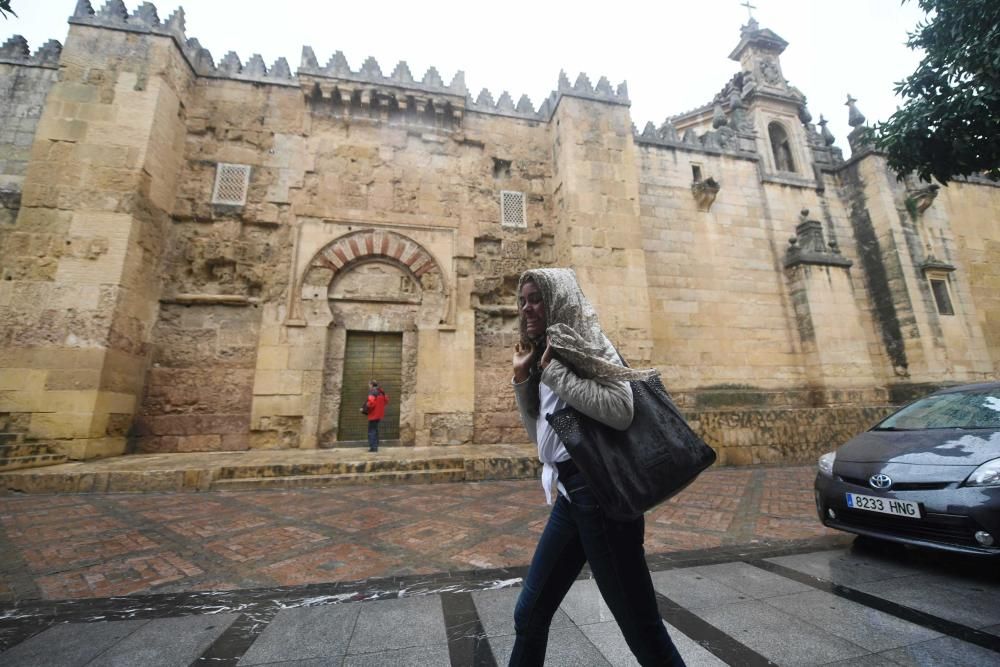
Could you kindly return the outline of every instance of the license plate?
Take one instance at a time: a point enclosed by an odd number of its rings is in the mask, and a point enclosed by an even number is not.
[[[882,513],[912,518],[921,518],[919,504],[915,502],[888,498],[884,498],[850,493],[846,493],[846,503],[849,508]]]

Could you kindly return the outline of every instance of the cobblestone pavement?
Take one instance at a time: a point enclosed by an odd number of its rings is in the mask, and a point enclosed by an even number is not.
[[[296,490],[154,494],[103,494],[0,496],[0,602],[105,597],[137,594],[248,589],[526,566],[549,513],[537,480],[420,485],[370,485]],[[646,515],[646,549],[650,555],[738,545],[768,544],[841,535],[823,527],[816,519],[812,492],[813,466],[790,467],[721,468],[708,471],[680,495]]]

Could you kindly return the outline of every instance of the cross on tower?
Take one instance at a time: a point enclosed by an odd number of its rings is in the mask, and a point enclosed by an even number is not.
[[[752,10],[758,8],[752,5],[749,0],[747,0],[740,4],[748,9],[749,19],[753,21]]]

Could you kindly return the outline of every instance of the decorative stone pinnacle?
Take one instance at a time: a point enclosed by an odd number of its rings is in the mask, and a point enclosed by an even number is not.
[[[20,60],[27,59],[30,55],[30,49],[27,40],[21,35],[12,35],[0,48],[0,57],[4,57],[16,60]]]
[[[857,100],[848,93],[845,105],[849,107],[849,115],[848,124],[852,127],[858,127],[864,124],[866,120],[865,116],[857,109],[856,104]]]
[[[464,71],[458,70],[454,75],[452,80],[448,87],[451,90],[457,94],[466,95],[468,92],[465,81],[465,76]]]
[[[526,94],[522,94],[521,98],[519,100],[516,108],[517,112],[521,113],[530,114],[534,114],[535,112],[533,105],[530,99]]]
[[[128,16],[128,12],[123,0],[108,0],[102,8],[96,15],[109,19],[113,22],[117,22],[122,23],[126,22]]]
[[[309,46],[303,46],[301,59],[300,68],[305,69],[318,69],[319,67],[318,62],[313,49]]]
[[[515,108],[511,97],[508,91],[503,91],[496,104],[496,109],[501,111],[510,112],[514,112]]]
[[[443,81],[435,67],[431,66],[427,71],[424,76],[421,83],[425,85],[434,86],[439,88],[444,87]]]
[[[95,14],[94,10],[89,0],[78,0],[74,12],[73,16],[77,18],[87,18]]]
[[[477,98],[476,103],[477,105],[492,108],[496,106],[496,104],[489,90],[484,87],[480,92]]]

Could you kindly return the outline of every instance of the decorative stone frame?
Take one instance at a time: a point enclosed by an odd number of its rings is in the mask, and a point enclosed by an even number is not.
[[[334,280],[338,272],[359,261],[367,259],[382,259],[399,264],[411,274],[425,295],[437,295],[441,302],[438,325],[450,325],[454,321],[454,304],[439,262],[422,246],[414,240],[392,231],[373,229],[365,229],[346,234],[329,243],[316,253],[306,267],[293,292],[286,326],[303,326],[307,324],[303,317],[303,302],[326,296],[326,289]]]
[[[301,269],[294,284],[283,326],[285,333],[278,336],[300,357],[311,360],[306,364],[313,380],[304,380],[302,394],[288,397],[299,408],[281,413],[301,415],[300,447],[309,448],[335,446],[337,436],[335,420],[341,405],[340,377],[333,377],[331,362],[342,356],[347,330],[364,330],[401,333],[403,337],[404,369],[399,395],[401,445],[411,445],[419,443],[426,419],[415,399],[419,363],[418,352],[422,332],[437,334],[455,330],[454,297],[441,264],[422,244],[404,235],[390,230],[368,228],[348,232],[324,244]],[[331,289],[339,278],[356,268],[374,262],[390,264],[412,280],[418,292],[410,299],[340,301],[337,307],[331,299]],[[268,413],[262,409],[259,414],[263,419]]]

